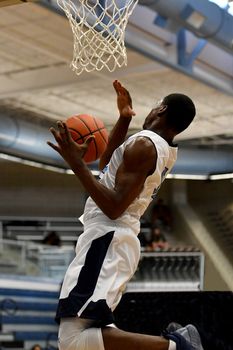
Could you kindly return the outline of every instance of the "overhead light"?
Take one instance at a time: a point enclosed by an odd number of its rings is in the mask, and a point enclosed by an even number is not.
[[[10,155],[2,153],[0,153],[0,159],[3,159],[9,161],[20,163],[26,165],[44,169],[47,170],[56,172],[70,175],[74,175],[73,171],[71,169],[67,169],[61,168],[54,166],[45,164],[38,162],[27,160],[20,157]],[[208,175],[194,174],[173,174],[171,173],[167,175],[168,180],[169,179],[194,180],[214,180],[233,179],[233,173],[217,174]],[[95,169],[90,169],[91,173],[95,176],[99,176],[100,172],[99,170]]]
[[[200,13],[195,11],[195,12],[192,13],[190,17],[186,19],[187,23],[192,26],[192,27],[196,29],[200,29],[205,21],[206,17],[204,16]]]
[[[198,11],[195,10],[192,6],[188,4],[185,7],[182,11],[180,15],[181,18],[186,21],[189,25],[198,30],[199,29],[201,28],[204,23],[206,19],[206,18],[203,14]]]
[[[225,174],[220,174],[210,175],[209,178],[211,180],[218,180],[229,179],[233,179],[233,173],[227,173]]]
[[[60,168],[53,166],[45,164],[38,162],[32,161],[19,157],[6,154],[2,153],[0,153],[0,159],[4,159],[5,160],[23,164],[26,165],[39,168],[43,168],[43,169],[57,172],[62,173],[68,173],[68,169]]]
[[[209,179],[208,175],[204,175],[188,174],[168,174],[167,178],[172,179],[177,179],[198,180],[205,180]]]
[[[188,174],[168,174],[167,178],[170,179],[196,180],[220,180],[229,179],[233,179],[233,173],[227,173],[223,174],[216,174],[208,175]]]
[[[4,153],[0,153],[0,159],[4,159],[5,160],[14,162],[19,163],[30,166],[40,168],[51,171],[61,173],[70,175],[74,175],[73,171],[71,169],[67,169],[54,166],[45,164],[38,162],[27,160],[20,157],[9,155]],[[101,171],[89,169],[94,176],[99,176],[100,172]]]

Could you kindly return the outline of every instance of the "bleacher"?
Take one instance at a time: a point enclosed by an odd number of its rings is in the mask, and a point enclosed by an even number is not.
[[[4,240],[0,240],[0,272],[16,273],[23,275],[46,276],[61,281],[64,275],[68,265],[74,256],[74,246],[78,236],[82,231],[82,227],[81,223],[78,224],[76,219],[66,218],[20,218],[2,218],[1,219],[3,230],[2,235]],[[190,246],[173,246],[164,250],[150,253],[143,251],[138,268],[132,280],[129,284],[131,290],[176,290],[199,290],[203,288],[204,270],[204,256],[197,248]],[[62,241],[62,246],[58,247],[46,245],[41,243],[45,234],[56,229]],[[142,234],[147,235],[150,230],[146,225],[142,225]],[[73,232],[73,240],[67,240],[67,234],[71,237],[70,232]]]
[[[5,273],[18,275],[41,276],[49,277],[55,280],[61,281],[68,266],[74,256],[74,247],[72,246],[57,247],[30,242],[18,241],[6,239],[0,239],[0,273]]]
[[[2,350],[7,349],[22,349],[26,350],[31,348],[35,343],[39,343],[43,349],[52,349],[57,348],[57,333],[58,327],[54,320],[55,313],[60,284],[45,278],[36,279],[28,276],[21,277],[17,276],[7,276],[1,275],[0,280],[0,309],[1,315],[0,322],[1,326],[0,337],[0,346]]]
[[[204,282],[204,256],[201,252],[194,248],[190,251],[190,247],[187,251],[173,248],[169,250],[156,252],[147,253],[145,252],[141,253],[141,258],[136,272],[132,279],[128,284],[127,291],[133,292],[146,291],[189,291],[202,290]]]
[[[76,241],[78,236],[82,233],[83,227],[81,223],[78,218],[66,217],[58,218],[60,217],[22,217],[2,216],[0,219],[0,231],[2,231],[2,237],[8,239],[13,239],[18,241],[22,241],[35,242],[41,243],[46,235],[50,232],[56,231],[59,236],[63,245],[69,246],[74,244]]]

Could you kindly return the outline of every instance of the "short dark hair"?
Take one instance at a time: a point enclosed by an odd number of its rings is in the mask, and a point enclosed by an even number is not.
[[[187,96],[183,94],[177,93],[173,93],[168,95],[163,99],[163,105],[167,105],[167,121],[169,126],[179,133],[186,129],[190,124],[194,118],[196,113],[196,109],[194,104],[192,100]]]

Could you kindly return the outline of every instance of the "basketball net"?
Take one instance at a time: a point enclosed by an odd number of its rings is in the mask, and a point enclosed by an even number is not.
[[[65,13],[68,19],[72,29],[74,41],[73,59],[71,63],[71,67],[78,75],[85,71],[90,72],[95,70],[100,71],[105,67],[111,72],[117,68],[127,64],[127,58],[125,45],[124,41],[125,37],[125,31],[128,19],[139,0],[57,0],[58,5]]]

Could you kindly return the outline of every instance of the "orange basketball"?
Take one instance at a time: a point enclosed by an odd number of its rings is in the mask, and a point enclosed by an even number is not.
[[[90,163],[100,158],[106,147],[108,140],[108,133],[105,127],[103,122],[99,119],[90,115],[84,114],[79,114],[81,115],[72,116],[67,119],[66,124],[70,131],[73,140],[79,144],[82,144],[90,135],[94,135],[95,137],[89,145],[88,149],[83,159],[86,163]]]

